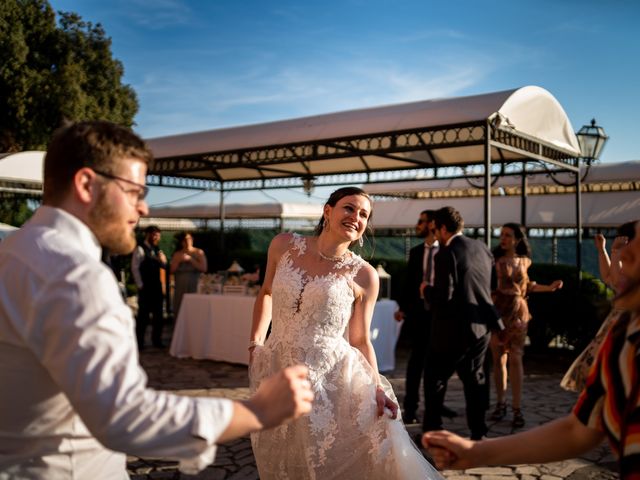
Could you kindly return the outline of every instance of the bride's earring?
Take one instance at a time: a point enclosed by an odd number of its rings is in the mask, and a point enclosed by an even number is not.
[[[364,240],[362,236],[358,239],[359,248],[363,248],[364,242]]]
[[[323,224],[323,230],[325,231],[329,231],[329,224],[326,218],[325,217],[322,226]]]

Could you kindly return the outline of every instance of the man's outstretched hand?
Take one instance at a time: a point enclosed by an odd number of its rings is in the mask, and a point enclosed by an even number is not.
[[[306,367],[299,365],[286,368],[278,373],[264,380],[252,398],[245,403],[255,414],[264,428],[274,427],[286,421],[297,418],[311,411],[313,396],[310,383],[307,378],[308,371]]]

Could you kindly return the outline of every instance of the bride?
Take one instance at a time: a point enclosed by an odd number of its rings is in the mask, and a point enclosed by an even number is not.
[[[333,192],[324,207],[323,215],[312,238],[294,234],[280,234],[273,239],[269,248],[265,280],[255,303],[250,341],[251,361],[249,371],[252,391],[257,389],[261,381],[271,373],[289,365],[300,363],[307,365],[315,399],[311,413],[291,423],[252,435],[252,444],[261,479],[428,479],[442,478],[415,447],[398,416],[397,401],[389,384],[378,372],[375,353],[369,338],[369,328],[379,288],[379,279],[374,268],[348,249],[354,242],[360,243],[370,220],[373,203],[364,191],[355,187],[344,187]],[[266,342],[267,330],[272,321],[272,331]]]

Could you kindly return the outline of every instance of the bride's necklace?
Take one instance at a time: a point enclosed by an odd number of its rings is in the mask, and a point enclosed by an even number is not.
[[[328,256],[324,254],[318,249],[317,251],[320,257],[325,260],[335,262],[337,262],[344,259],[347,254],[348,250],[346,250],[343,254],[334,256]]]

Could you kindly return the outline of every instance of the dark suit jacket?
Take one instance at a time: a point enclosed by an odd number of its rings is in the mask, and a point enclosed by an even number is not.
[[[421,300],[419,294],[419,286],[422,280],[422,261],[424,249],[424,242],[410,249],[407,267],[407,273],[403,290],[400,298],[401,310],[404,311],[408,318],[413,320],[420,314]]]
[[[421,298],[419,288],[423,278],[423,262],[425,245],[424,242],[410,249],[407,267],[407,274],[403,290],[400,296],[400,307],[410,320],[418,319],[425,314],[424,305],[424,300]]]
[[[500,318],[491,300],[490,290],[493,258],[491,253],[483,242],[460,235],[453,238],[447,247],[441,246],[434,259],[435,273],[435,282],[431,295],[433,314],[431,337],[432,345],[446,348],[453,342],[461,342],[463,346],[485,335],[491,330],[497,330],[501,328]]]

